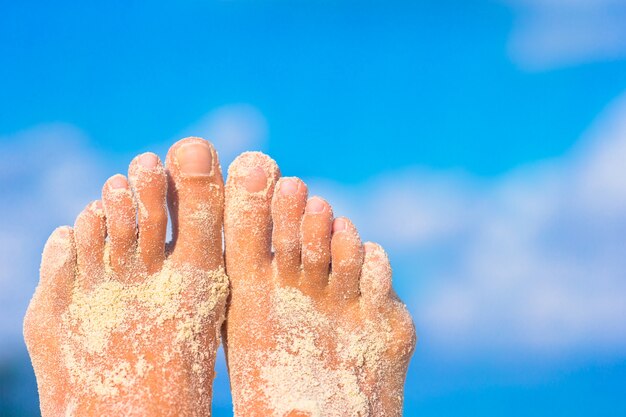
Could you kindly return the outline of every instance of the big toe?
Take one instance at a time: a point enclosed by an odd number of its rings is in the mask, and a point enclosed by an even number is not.
[[[231,165],[229,169],[225,195],[225,228],[226,262],[228,273],[235,276],[234,286],[238,276],[253,275],[252,272],[268,267],[271,261],[271,245],[272,223],[270,206],[275,185],[280,174],[277,164],[268,156],[258,152],[246,152],[239,156]]]
[[[203,139],[190,137],[181,140],[170,148],[166,161],[169,185],[168,194],[168,201],[172,220],[173,244],[172,260],[178,264],[185,264],[206,270],[214,269],[223,265],[222,234],[224,190],[222,173],[217,153],[211,143]]]

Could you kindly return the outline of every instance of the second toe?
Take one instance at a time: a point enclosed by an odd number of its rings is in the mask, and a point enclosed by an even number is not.
[[[273,223],[272,244],[274,248],[274,260],[278,277],[284,283],[290,285],[297,285],[301,267],[301,223],[306,203],[307,191],[306,185],[299,178],[291,177],[284,177],[278,181],[272,203],[272,215]]]
[[[129,169],[129,177],[133,192],[137,209],[138,240],[137,245],[139,265],[149,274],[155,273],[161,269],[165,256],[165,242],[167,226],[166,193],[166,180],[165,171],[158,156],[152,153],[145,153],[135,158],[131,163]]]

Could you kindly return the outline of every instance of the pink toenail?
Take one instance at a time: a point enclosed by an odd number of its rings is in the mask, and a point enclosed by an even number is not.
[[[95,203],[95,208],[98,209],[102,209],[103,207],[102,201],[101,200],[97,200]]]
[[[279,189],[281,195],[293,195],[297,192],[298,186],[298,184],[296,180],[290,178],[286,178],[282,180],[281,180],[280,184]]]
[[[315,197],[312,198],[308,200],[306,207],[306,212],[309,213],[314,214],[323,212],[325,209],[325,203],[322,199]]]
[[[124,176],[120,175],[116,175],[109,180],[109,184],[111,188],[116,189],[124,189],[128,188],[128,183]]]
[[[142,167],[151,169],[152,168],[156,167],[158,163],[158,158],[155,154],[151,153],[147,152],[149,153],[145,153],[138,157],[138,162]]]
[[[259,167],[255,167],[250,169],[244,180],[244,186],[248,192],[257,192],[261,191],[265,189],[267,184],[267,176],[263,169]]]
[[[176,158],[180,168],[181,172],[188,174],[210,174],[212,171],[212,155],[210,147],[205,142],[192,142],[181,145],[176,151]]]
[[[345,219],[339,218],[337,219],[335,219],[333,223],[333,232],[338,232],[343,231],[347,229],[347,223]]]

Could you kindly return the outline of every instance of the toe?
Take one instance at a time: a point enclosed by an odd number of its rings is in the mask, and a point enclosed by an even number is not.
[[[222,231],[224,189],[221,169],[216,151],[208,141],[198,138],[187,138],[178,142],[170,148],[166,161],[169,185],[168,190],[168,201],[172,220],[173,240],[172,260],[179,264],[186,264],[206,270],[213,269],[223,265]]]
[[[135,158],[131,163],[129,169],[129,177],[134,194],[135,201],[137,208],[138,240],[137,244],[139,260],[144,266],[146,273],[151,274],[161,269],[165,255],[164,249],[167,224],[167,213],[165,201],[166,193],[166,180],[165,171],[157,155],[151,153],[145,153]]]
[[[40,280],[34,295],[30,303],[24,319],[24,337],[36,374],[39,387],[43,402],[63,402],[65,395],[65,389],[66,371],[57,358],[61,357],[62,351],[59,340],[61,317],[68,307],[71,301],[76,269],[77,254],[73,231],[70,227],[64,226],[55,230],[47,241],[43,252],[40,270]]]
[[[104,271],[104,250],[106,234],[106,222],[101,201],[98,200],[87,206],[80,214],[76,220],[74,228],[74,234],[76,246],[78,270],[80,271],[80,284],[89,288],[100,278]]]
[[[38,334],[37,328],[42,326],[42,321],[57,320],[60,315],[69,304],[71,297],[72,289],[76,267],[76,249],[74,241],[74,232],[70,227],[64,226],[56,229],[49,238],[44,247],[40,269],[40,280],[34,296],[29,306],[24,322],[24,328],[26,343],[30,346]],[[44,329],[49,327],[49,323],[45,323]]]
[[[331,266],[332,272],[329,284],[330,295],[331,294],[340,299],[355,299],[359,293],[359,278],[363,261],[363,249],[360,238],[356,229],[350,220],[346,218],[338,218],[334,220],[332,230],[331,251],[332,259]]]
[[[304,275],[301,284],[302,288],[316,292],[322,290],[328,282],[328,277],[331,255],[330,248],[332,217],[332,210],[329,204],[324,200],[319,197],[313,197],[308,200],[302,222],[301,230],[302,238],[302,263]]]
[[[380,306],[388,299],[392,289],[391,280],[391,268],[387,254],[380,245],[370,242],[364,243],[364,253],[365,251],[364,261],[361,272],[360,290],[363,301],[367,306]]]
[[[284,280],[286,284],[295,284],[300,271],[301,263],[301,246],[300,229],[307,196],[307,187],[299,178],[292,178],[282,178],[278,181],[272,202],[272,210],[273,226],[272,243],[275,252],[274,259],[279,277]]]
[[[266,155],[258,152],[246,152],[239,156],[231,165],[229,169],[225,193],[225,219],[224,226],[226,250],[226,263],[229,274],[241,275],[248,274],[252,271],[267,268],[271,261],[271,243],[272,223],[270,205],[275,185],[280,174],[278,167],[274,161]]]
[[[107,233],[109,246],[108,261],[114,273],[118,276],[127,276],[130,270],[137,243],[136,216],[132,195],[126,178],[122,175],[118,174],[108,179],[103,187],[102,194],[102,200],[106,217]]]

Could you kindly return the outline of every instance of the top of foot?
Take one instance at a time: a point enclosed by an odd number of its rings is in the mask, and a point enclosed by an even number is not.
[[[391,289],[391,271],[387,257],[381,247],[370,243],[362,245],[356,229],[347,218],[334,219],[330,205],[318,196],[307,200],[307,186],[298,178],[281,178],[275,162],[261,153],[247,153],[236,159],[230,167],[226,188],[225,221],[226,265],[232,288],[229,314],[225,329],[225,340],[236,416],[401,416],[404,379],[415,341],[415,334],[410,315]]]
[[[169,151],[165,168],[155,154],[147,153],[136,157],[129,166],[128,178],[116,174],[103,185],[102,200],[89,204],[78,217],[74,226],[58,228],[50,237],[43,254],[40,281],[27,313],[24,326],[25,338],[39,384],[41,409],[44,416],[77,415],[209,415],[214,362],[228,291],[228,281],[224,273],[222,248],[223,182],[217,154],[210,143],[198,138],[187,138],[174,145]],[[166,249],[167,204],[172,218],[173,239]]]

